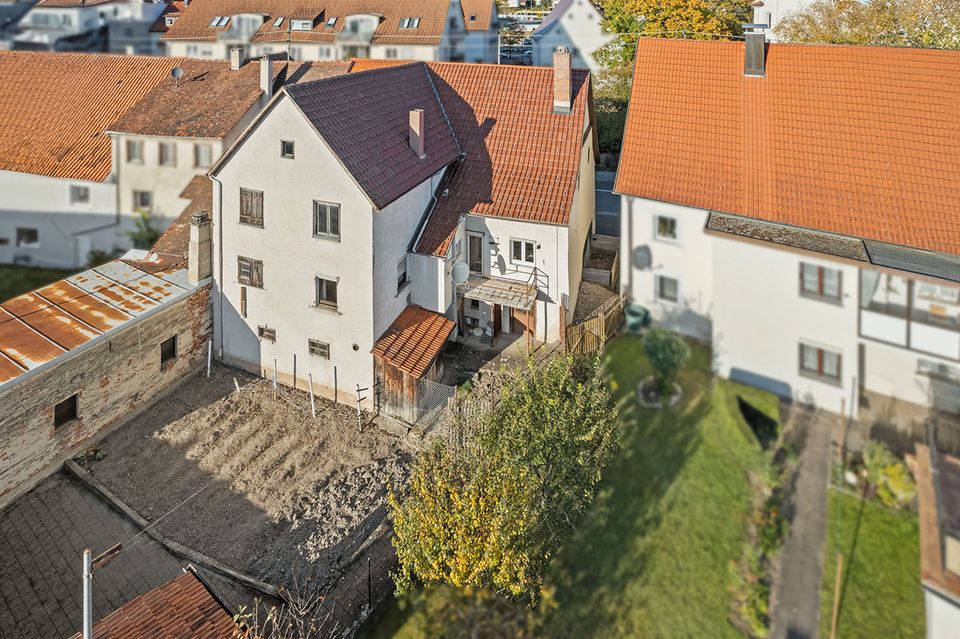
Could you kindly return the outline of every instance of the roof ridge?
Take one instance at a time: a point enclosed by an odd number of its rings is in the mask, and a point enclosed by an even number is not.
[[[424,73],[437,101],[438,105],[456,146],[461,159],[465,154],[458,138],[454,130],[444,104],[434,83],[431,73],[431,69],[424,63]]]

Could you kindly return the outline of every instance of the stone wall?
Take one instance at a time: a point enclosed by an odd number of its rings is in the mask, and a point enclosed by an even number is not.
[[[132,323],[125,329],[80,352],[64,357],[63,361],[0,392],[0,508],[31,488],[70,458],[189,377],[190,373],[205,366],[207,343],[212,334],[209,285],[196,290],[192,295],[152,315]],[[77,419],[54,428],[54,406],[75,393],[79,393],[79,415]],[[177,334],[177,357],[160,367],[160,343]]]

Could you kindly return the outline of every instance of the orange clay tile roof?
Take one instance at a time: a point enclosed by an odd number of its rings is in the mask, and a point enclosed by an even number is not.
[[[115,120],[160,82],[173,82],[169,72],[184,61],[169,58],[77,53],[56,53],[0,51],[0,145],[0,169],[60,178],[101,181],[111,172],[112,141],[104,132],[106,125]]]
[[[467,31],[486,31],[490,29],[492,20],[495,16],[495,0],[461,0],[461,4],[464,16],[465,23]],[[472,15],[475,19],[471,20]]]
[[[921,579],[925,584],[956,600],[960,600],[960,575],[956,575],[945,568],[941,542],[941,530],[938,521],[938,508],[936,492],[932,473],[930,448],[918,444],[916,447],[915,470],[919,508],[921,565]],[[960,476],[960,459],[938,453],[937,464],[941,480],[941,509],[950,508],[954,514],[960,511],[960,485],[956,484]],[[954,483],[945,485],[945,479]]]
[[[160,16],[159,16],[149,30],[150,32],[161,33],[165,33],[169,28],[166,24],[166,18],[170,17],[178,19],[184,8],[184,0],[173,0],[167,4]]]
[[[422,378],[436,358],[454,327],[454,322],[444,316],[415,305],[410,305],[405,308],[373,346],[372,354],[415,378]]]
[[[370,199],[376,208],[381,209],[430,177],[458,158],[461,153],[439,102],[428,70],[422,62],[407,65],[357,74],[344,75],[314,82],[288,85],[285,91],[328,144]],[[425,159],[419,159],[408,143],[409,115],[412,109],[423,109],[425,113]]]
[[[165,639],[233,639],[239,636],[239,630],[231,615],[192,571],[187,571],[182,575],[136,598],[103,618],[93,626],[93,639],[129,639],[138,638]],[[74,638],[81,637],[79,632]]]
[[[231,24],[218,28],[209,26],[215,16],[229,17],[240,14],[263,14],[267,19],[250,41],[255,42],[286,42],[288,38],[295,42],[334,42],[335,35],[343,31],[346,17],[359,14],[372,14],[384,16],[373,36],[373,44],[413,44],[438,45],[445,28],[449,4],[444,0],[300,0],[193,0],[184,10],[174,25],[170,26],[162,38],[198,41],[215,41],[220,33],[230,29]],[[273,21],[278,17],[314,20],[315,26],[311,32],[293,32],[288,30],[286,19],[280,27],[273,28]],[[400,20],[404,17],[421,17],[417,29],[400,29]],[[327,19],[337,17],[334,27],[326,27]]]
[[[449,169],[437,192],[449,191],[446,196],[440,195],[416,247],[416,252],[440,256],[446,253],[460,217],[468,213],[560,225],[567,225],[572,208],[585,130],[588,125],[589,76],[586,71],[573,70],[573,106],[571,114],[554,114],[553,109],[553,68],[455,63],[428,63],[436,88],[466,158]],[[352,72],[384,66],[381,61],[355,60]]]
[[[960,52],[927,49],[793,44],[768,44],[765,78],[743,76],[744,46],[742,42],[639,39],[632,92],[615,190],[620,193],[739,215],[779,223],[950,254],[960,254],[960,122]]]
[[[197,138],[224,138],[260,99],[259,61],[247,62],[238,71],[231,70],[228,61],[200,61],[190,60],[180,65],[185,73],[178,83],[172,80],[160,83],[148,92],[119,119],[107,126],[107,131],[143,135],[188,137]],[[284,65],[274,63],[273,70],[275,78],[282,70]]]

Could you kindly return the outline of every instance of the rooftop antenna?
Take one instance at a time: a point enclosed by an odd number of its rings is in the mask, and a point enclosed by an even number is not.
[[[179,83],[184,74],[184,70],[178,66],[171,69],[171,74],[176,82],[176,86],[179,87]]]

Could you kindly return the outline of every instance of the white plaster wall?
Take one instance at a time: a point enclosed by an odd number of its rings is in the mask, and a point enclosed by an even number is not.
[[[809,0],[764,0],[763,6],[754,8],[754,22],[760,24],[769,24],[771,28],[767,30],[767,37],[769,41],[778,41],[775,29],[779,22],[791,13],[809,4]]]
[[[408,259],[408,271],[411,281],[411,302],[429,310],[442,314],[446,313],[449,305],[444,293],[446,276],[449,271],[445,269],[445,262],[442,258],[414,253],[410,253]]]
[[[117,191],[114,183],[71,180],[0,170],[0,237],[9,241],[5,244],[0,243],[0,263],[11,263],[17,255],[29,256],[32,264],[40,266],[72,268],[86,265],[89,249],[110,250],[115,246],[126,248],[131,244],[122,233],[123,228],[117,226]],[[18,227],[38,229],[39,245],[35,247],[16,247],[16,231]],[[90,194],[89,203],[71,205],[69,193],[71,184],[87,186]]]
[[[281,97],[218,174],[222,184],[222,208],[215,219],[223,238],[214,233],[215,260],[223,259],[222,270],[215,261],[216,292],[213,300],[217,327],[225,359],[263,373],[271,371],[276,357],[281,376],[293,373],[293,358],[297,355],[297,377],[303,380],[312,373],[317,390],[331,396],[336,366],[340,400],[350,402],[356,382],[369,387],[372,380],[373,311],[372,205],[289,98]],[[312,237],[312,200],[339,202],[341,209],[341,241]],[[264,289],[248,288],[248,318],[240,318],[240,287],[237,281],[237,255],[264,261]],[[255,188],[264,192],[264,229],[239,224],[239,187]],[[315,307],[314,276],[338,280],[338,310]],[[329,342],[332,357],[328,360],[308,355],[308,338]],[[297,158],[289,160],[279,157],[280,139],[295,141]],[[257,339],[257,326],[266,324],[277,331],[277,343]],[[215,210],[220,208],[215,184]]]
[[[621,287],[631,301],[649,309],[654,320],[666,327],[701,340],[710,340],[713,331],[711,324],[713,293],[712,262],[713,241],[703,232],[707,215],[705,211],[667,203],[623,195],[621,207]],[[656,278],[659,274],[679,280],[679,299],[677,303],[656,300]],[[655,238],[656,215],[672,216],[677,222],[677,241]],[[649,267],[639,269],[633,255],[640,246],[648,250],[651,258]]]
[[[224,60],[229,58],[229,46],[224,43],[212,41],[168,40],[163,40],[166,48],[166,54],[171,57],[180,57],[200,59],[215,59]]]
[[[786,251],[767,244],[734,238],[708,236],[713,244],[713,344],[715,367],[720,375],[763,387],[801,402],[814,404],[836,413],[841,411],[841,400],[845,399],[847,412],[855,409],[855,377],[857,373],[857,268],[828,260],[817,254]],[[801,262],[842,270],[842,296],[839,304],[803,297],[798,289]],[[841,382],[837,385],[800,374],[799,347],[800,342],[822,347],[841,354]]]
[[[957,631],[960,626],[960,606],[956,603],[950,601],[938,594],[924,588],[924,594],[926,609],[926,615],[927,639],[956,639]]]
[[[568,47],[573,55],[572,63],[575,68],[585,68],[595,72],[600,70],[601,66],[594,56],[595,51],[613,40],[614,36],[604,31],[601,27],[602,16],[590,0],[575,0],[568,9],[546,32],[534,38],[533,53],[533,64],[539,66],[552,66],[552,56],[558,46]]]
[[[569,227],[569,238],[566,268],[568,283],[567,287],[569,298],[566,308],[569,312],[565,321],[569,323],[576,308],[580,283],[582,279],[584,249],[587,238],[593,229],[595,217],[595,171],[593,149],[593,138],[594,132],[590,131],[581,150],[578,180],[574,195]],[[589,115],[585,113],[585,128],[589,127]]]
[[[921,405],[931,405],[941,410],[956,414],[960,413],[960,388],[955,384],[933,380],[926,374],[918,374],[919,359],[923,359],[960,368],[960,362],[948,360],[934,356],[863,339],[865,350],[866,373],[864,383],[865,389]]]

